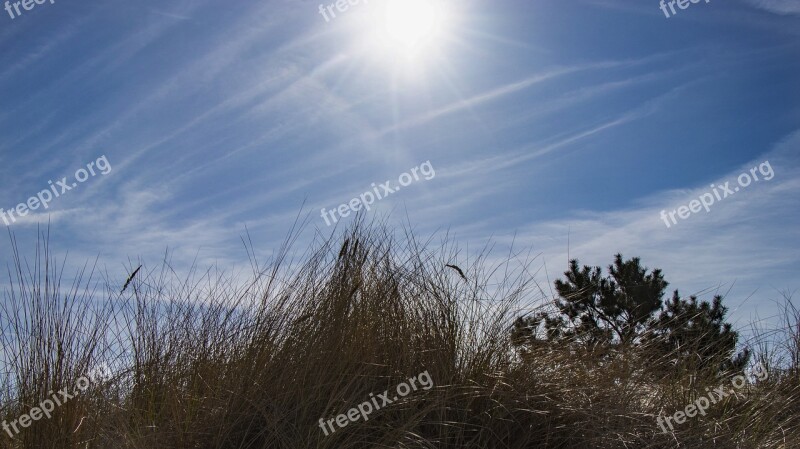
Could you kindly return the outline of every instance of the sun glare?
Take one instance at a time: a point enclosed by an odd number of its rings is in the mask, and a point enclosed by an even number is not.
[[[441,43],[447,22],[446,12],[442,0],[382,0],[379,7],[375,8],[370,20],[371,35],[369,40],[373,50],[382,56],[394,59],[398,57],[417,60],[424,55],[431,55]]]
[[[385,29],[389,37],[398,44],[409,47],[414,47],[434,33],[437,25],[437,7],[429,1],[421,0],[389,0],[386,5],[385,16]]]

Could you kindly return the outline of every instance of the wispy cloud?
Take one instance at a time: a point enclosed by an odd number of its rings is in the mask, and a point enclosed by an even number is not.
[[[747,2],[757,7],[774,13],[783,15],[796,14],[800,14],[800,2],[796,0],[747,0]]]
[[[733,286],[726,303],[735,310],[734,317],[741,325],[750,322],[758,311],[762,318],[775,315],[779,310],[768,300],[779,298],[778,291],[792,291],[800,288],[795,272],[800,263],[800,230],[797,226],[800,213],[800,131],[787,138],[772,150],[719,178],[710,178],[697,187],[657,193],[636,200],[637,206],[610,211],[577,210],[567,211],[565,218],[532,223],[516,231],[496,236],[494,240],[501,244],[530,248],[541,254],[551,273],[559,277],[566,267],[568,256],[579,259],[582,264],[608,266],[614,253],[620,252],[627,257],[639,256],[647,266],[663,268],[671,289],[679,289],[683,295],[716,291],[724,293]],[[708,190],[708,184],[731,178],[768,159],[776,172],[773,180],[760,182],[714,206],[711,211],[697,214],[668,229],[658,216],[661,210],[694,199]],[[741,305],[755,291],[755,298]]]

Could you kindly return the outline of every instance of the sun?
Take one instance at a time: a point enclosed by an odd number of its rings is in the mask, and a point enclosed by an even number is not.
[[[384,14],[384,26],[388,37],[398,45],[412,48],[433,38],[439,26],[440,16],[439,5],[429,0],[388,0]]]
[[[369,35],[367,39],[374,53],[391,59],[402,58],[406,60],[418,60],[424,56],[429,56],[436,52],[443,42],[449,19],[444,0],[380,0],[380,4],[374,8],[370,18]]]

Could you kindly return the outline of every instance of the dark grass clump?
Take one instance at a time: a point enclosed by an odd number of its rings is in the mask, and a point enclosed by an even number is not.
[[[510,339],[513,320],[545,297],[530,275],[530,261],[509,260],[490,267],[486,252],[471,260],[446,241],[435,247],[406,233],[398,239],[391,231],[359,222],[341,236],[314,245],[299,264],[288,258],[288,243],[264,268],[251,256],[253,272],[246,276],[194,269],[180,278],[166,261],[154,268],[145,264],[124,292],[105,275],[104,289],[94,289],[93,270],[87,267],[68,285],[62,285],[63,275],[48,252],[46,238],[30,264],[15,251],[16,260],[0,310],[1,342],[0,417],[10,424],[63,388],[73,391],[80,376],[92,378],[90,386],[43,418],[16,433],[0,432],[0,445],[10,448],[142,449],[371,448],[794,448],[800,444],[798,388],[800,327],[796,312],[778,348],[765,346],[759,356],[769,369],[769,380],[750,383],[734,396],[665,435],[655,422],[659,412],[668,415],[682,409],[707,388],[724,384],[724,378],[696,378],[692,372],[670,369],[669,357],[653,361],[645,344],[611,354],[547,344],[520,351]],[[425,371],[435,386],[417,391],[325,437],[318,420],[328,420]]]

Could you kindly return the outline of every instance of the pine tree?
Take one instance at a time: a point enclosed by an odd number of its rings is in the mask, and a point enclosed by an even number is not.
[[[569,270],[564,273],[566,280],[556,280],[554,284],[558,295],[553,313],[540,312],[534,316],[516,319],[512,333],[513,340],[519,348],[552,343],[575,345],[590,349],[648,345],[654,358],[666,355],[674,358],[673,363],[689,363],[698,368],[741,369],[750,357],[747,351],[734,356],[738,335],[725,320],[726,309],[722,304],[722,296],[715,296],[712,303],[698,301],[696,297],[681,299],[676,289],[671,300],[664,304],[663,298],[668,285],[660,269],[649,270],[642,266],[639,258],[624,260],[621,254],[617,254],[608,269],[608,276],[604,276],[600,267],[579,266],[577,259],[570,261]]]

